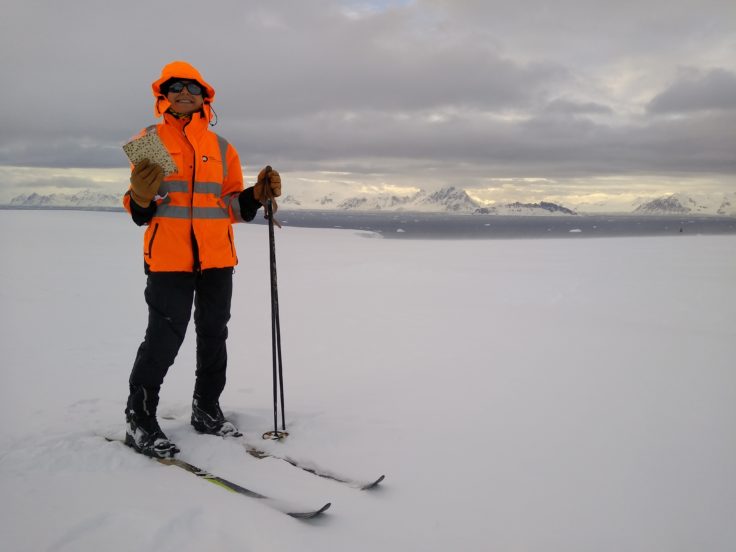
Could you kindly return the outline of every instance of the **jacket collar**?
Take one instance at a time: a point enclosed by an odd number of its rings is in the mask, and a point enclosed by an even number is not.
[[[186,126],[187,132],[192,133],[192,131],[197,135],[199,135],[206,131],[208,126],[208,121],[204,118],[200,112],[193,113],[190,119],[180,119],[167,112],[163,114],[165,123],[172,126],[183,132]]]
[[[166,114],[167,110],[171,107],[171,104],[165,96],[161,95],[156,99],[154,111],[156,118]],[[202,109],[208,122],[212,119],[212,109],[210,105],[211,102],[207,99],[203,104]]]

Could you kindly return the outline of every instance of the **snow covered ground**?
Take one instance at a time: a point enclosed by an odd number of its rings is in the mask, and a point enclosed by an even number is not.
[[[229,381],[222,407],[255,442],[336,470],[365,477],[388,474],[383,488],[364,493],[303,473],[281,462],[247,457],[239,444],[192,433],[187,418],[194,373],[193,326],[162,391],[163,427],[191,462],[263,493],[316,506],[329,500],[334,506],[322,519],[300,522],[171,467],[164,467],[98,435],[121,430],[130,367],[146,323],[140,230],[121,213],[0,211],[0,293],[2,308],[0,335],[0,531],[3,551],[266,551],[477,551],[585,552],[732,551],[736,536],[736,236],[687,236],[574,240],[414,241],[372,239],[355,231],[287,228],[276,233],[289,436],[283,444],[259,440],[272,423],[270,335],[267,235],[264,226],[240,225],[235,232],[239,254],[231,327]]]

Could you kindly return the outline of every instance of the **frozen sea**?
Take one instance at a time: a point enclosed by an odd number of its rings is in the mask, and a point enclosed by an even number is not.
[[[362,212],[302,210],[284,210],[276,216],[283,224],[295,227],[353,229],[379,233],[386,238],[413,239],[501,239],[528,238],[665,236],[678,234],[703,235],[736,234],[736,217],[696,216],[581,215],[575,216],[516,216],[437,214],[432,213]],[[256,222],[263,222],[259,216]]]
[[[458,214],[415,212],[348,211],[330,210],[280,209],[276,217],[282,225],[298,228],[320,228],[358,230],[377,234],[384,238],[399,239],[458,239],[462,240],[615,237],[671,236],[679,234],[692,235],[721,235],[736,234],[736,217],[704,215],[671,215],[647,216],[626,214],[582,215],[569,216],[557,215],[546,216]],[[0,206],[0,211],[85,211],[122,212],[121,208],[25,207]],[[252,223],[267,224],[261,211]]]

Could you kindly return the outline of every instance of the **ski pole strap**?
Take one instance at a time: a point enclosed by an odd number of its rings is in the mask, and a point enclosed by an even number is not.
[[[280,229],[283,229],[281,224],[273,215],[273,211],[272,200],[268,199],[266,203],[266,207],[264,215],[264,219],[271,221]]]

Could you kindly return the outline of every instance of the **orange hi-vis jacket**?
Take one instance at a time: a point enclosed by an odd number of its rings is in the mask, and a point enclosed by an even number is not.
[[[169,113],[163,113],[168,103],[158,87],[166,80],[166,73],[154,85],[154,96],[158,92],[156,107],[157,114],[164,114],[163,122],[144,129],[141,134],[156,131],[179,169],[163,179],[155,202],[157,207],[144,235],[143,252],[147,269],[153,272],[189,272],[200,269],[234,267],[237,263],[232,223],[244,221],[240,211],[239,195],[243,190],[242,171],[237,151],[224,139],[208,129],[210,112],[209,103],[214,95],[214,90],[204,82],[198,72],[187,74],[188,63],[176,62],[186,67],[177,67],[176,77],[194,79],[205,85],[209,93],[202,111],[192,114],[191,119],[178,119]],[[126,193],[122,201],[127,211],[131,212],[131,193]]]

